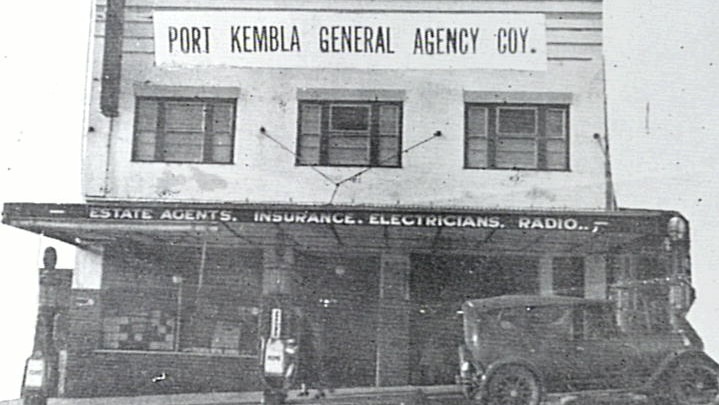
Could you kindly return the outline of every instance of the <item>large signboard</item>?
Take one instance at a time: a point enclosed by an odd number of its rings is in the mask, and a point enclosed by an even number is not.
[[[648,234],[666,232],[667,218],[675,214],[656,215],[642,214],[615,214],[588,212],[551,212],[436,210],[388,209],[335,207],[312,207],[276,208],[272,207],[205,205],[119,205],[71,204],[55,205],[33,204],[6,204],[2,222],[12,224],[13,219],[69,220],[92,221],[165,223],[210,222],[272,224],[368,226],[393,227],[492,229],[510,229],[528,231],[611,232],[627,232]]]
[[[155,11],[153,15],[155,55],[157,65],[302,68],[421,69],[493,69],[546,70],[546,43],[545,18],[543,14],[447,13],[355,12],[289,11],[245,11],[225,12],[203,11]]]

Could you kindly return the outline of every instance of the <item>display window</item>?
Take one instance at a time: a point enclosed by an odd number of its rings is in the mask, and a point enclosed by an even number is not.
[[[256,355],[257,351],[261,282],[261,254],[247,250],[166,246],[147,246],[134,248],[115,248],[107,255],[103,294],[103,329],[102,349],[176,352],[221,355]]]

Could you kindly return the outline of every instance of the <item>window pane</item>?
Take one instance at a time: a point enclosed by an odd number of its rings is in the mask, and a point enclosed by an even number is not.
[[[502,139],[496,143],[496,166],[502,168],[536,168],[536,159],[535,144],[534,140],[514,139]]]
[[[134,152],[133,159],[138,160],[146,161],[155,159],[155,149],[156,141],[155,143],[156,132],[137,132],[135,136],[133,154]]]
[[[163,154],[165,161],[184,162],[201,162],[203,159],[203,141],[204,135],[201,133],[175,133],[171,132],[165,134],[165,140]]]
[[[221,353],[231,355],[256,353],[257,331],[259,308],[258,293],[261,289],[261,256],[253,252],[230,249],[208,248],[203,276],[203,283],[201,288],[189,285],[185,291],[191,304],[187,309],[187,321],[181,329],[183,341],[182,351],[204,353]]]
[[[584,297],[584,260],[580,257],[558,257],[553,259],[553,287],[555,295]]]
[[[232,161],[232,157],[231,154],[232,150],[231,146],[213,146],[212,153],[212,162],[219,163],[228,163]]]
[[[167,102],[165,105],[165,129],[168,131],[204,131],[204,103],[182,102]]]
[[[486,107],[468,106],[467,129],[467,137],[482,136],[487,136],[487,115],[488,111]]]
[[[211,162],[218,163],[228,163],[232,162],[232,135],[228,133],[218,133],[212,135],[211,156]]]
[[[547,151],[546,156],[548,169],[567,169],[567,162],[566,143],[562,140],[549,139],[546,142]]]
[[[176,316],[172,308],[171,296],[167,296],[168,292],[161,288],[155,288],[141,287],[140,291],[134,291],[117,289],[108,291],[106,295],[125,296],[131,300],[144,302],[143,308],[134,311],[129,308],[124,308],[109,316],[105,316],[103,320],[103,348],[108,349],[166,351],[174,351]],[[170,298],[164,301],[148,297],[157,297]],[[111,299],[116,297],[107,297]]]
[[[502,107],[497,109],[497,133],[501,135],[522,135],[533,136],[536,134],[537,114],[537,110],[534,108],[506,108]]]
[[[496,154],[495,163],[497,168],[522,168],[527,169],[536,168],[535,156],[533,154],[512,152],[498,152]]]
[[[330,164],[347,165],[365,165],[369,164],[369,156],[368,139],[362,138],[345,137],[343,138],[339,138],[331,139],[328,151],[328,159]]]
[[[321,105],[303,104],[301,110],[301,134],[320,134],[321,130]]]
[[[395,135],[399,134],[399,107],[392,105],[384,105],[379,108],[380,113],[379,122],[379,131],[380,135]]]
[[[233,113],[233,106],[228,103],[219,103],[213,105],[212,124],[212,132],[219,132],[230,133],[232,130],[232,125],[234,120]]]
[[[232,145],[232,138],[230,134],[228,133],[215,133],[212,137],[212,144],[218,146],[228,146]]]
[[[487,156],[487,138],[468,138],[466,146],[467,147],[466,154],[466,165],[470,168],[484,168],[488,167]]]
[[[299,150],[298,163],[303,164],[319,164],[320,160],[320,135],[301,135],[299,139]]]
[[[546,136],[549,138],[560,138],[564,139],[566,136],[566,111],[562,109],[548,109],[546,119]]]
[[[399,166],[399,139],[396,137],[380,137],[379,141],[378,166]]]
[[[330,126],[332,130],[339,131],[368,131],[370,122],[370,111],[369,106],[364,106],[334,105],[330,107]]]
[[[344,136],[332,135],[329,139],[329,149],[340,148],[357,148],[369,151],[369,136]]]
[[[498,152],[513,152],[528,153],[534,155],[535,153],[535,140],[519,139],[508,139],[504,138],[496,142]]]
[[[136,123],[136,131],[156,131],[157,127],[158,109],[158,102],[153,100],[138,99]]]
[[[328,153],[329,163],[343,165],[364,165],[369,164],[369,136],[339,136],[334,134],[329,138]]]

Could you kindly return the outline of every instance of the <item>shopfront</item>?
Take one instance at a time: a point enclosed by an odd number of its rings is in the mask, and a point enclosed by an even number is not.
[[[61,350],[65,351],[63,396],[98,396],[220,391],[251,391],[261,389],[258,356],[260,338],[268,333],[268,312],[277,307],[295,315],[287,328],[300,336],[302,358],[297,383],[336,388],[451,384],[456,371],[455,345],[461,337],[460,306],[465,299],[510,294],[564,295],[619,299],[640,318],[653,320],[646,327],[668,327],[672,308],[669,291],[660,292],[661,300],[649,303],[635,301],[619,287],[637,282],[647,288],[678,272],[688,281],[688,263],[676,267],[677,253],[672,249],[666,226],[677,213],[660,211],[566,212],[440,210],[410,210],[393,207],[328,207],[125,203],[60,205],[6,204],[3,222],[75,244],[79,249],[68,336]],[[98,280],[94,289],[77,283],[93,274]],[[97,301],[86,306],[88,297]]]

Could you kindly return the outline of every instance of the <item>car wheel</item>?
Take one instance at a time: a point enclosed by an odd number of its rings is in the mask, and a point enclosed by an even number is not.
[[[719,376],[716,369],[706,361],[699,358],[688,358],[679,361],[671,372],[669,382],[670,396],[674,405],[700,405],[713,404],[716,399],[719,398]]]
[[[528,368],[518,365],[507,365],[497,370],[490,378],[487,384],[485,402],[488,405],[539,405],[541,398],[541,391],[540,384],[536,376]]]

